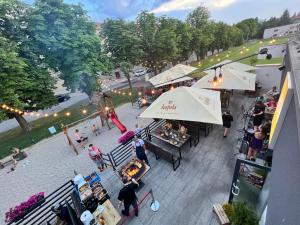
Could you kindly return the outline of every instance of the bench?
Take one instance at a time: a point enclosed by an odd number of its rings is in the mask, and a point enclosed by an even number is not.
[[[230,222],[223,208],[220,204],[215,204],[217,205],[213,205],[213,210],[216,214],[219,220],[221,225],[229,225],[230,223]]]
[[[163,148],[152,142],[145,140],[145,143],[146,149],[154,153],[157,160],[160,158],[162,158],[167,161],[171,163],[172,163],[174,172],[180,165],[180,157],[175,155],[175,154]]]
[[[13,156],[12,159],[6,160],[8,161],[0,162],[0,169],[2,169],[9,165],[14,164],[15,160],[19,161],[22,160],[27,157],[27,154],[25,152],[21,152],[18,154]]]

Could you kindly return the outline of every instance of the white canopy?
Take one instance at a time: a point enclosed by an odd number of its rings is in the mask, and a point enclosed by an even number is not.
[[[216,91],[202,89],[198,89],[191,87],[179,87],[163,94],[150,105],[139,117],[146,118],[156,118],[176,120],[191,121],[210,123],[217,124],[222,124],[222,118],[220,97],[220,93]]]
[[[177,64],[177,65],[155,76],[148,80],[156,87],[158,87],[166,85],[180,82],[188,80],[190,80],[193,78],[187,77],[182,77],[185,76],[196,70],[197,70],[197,68],[181,64]]]
[[[232,63],[225,65],[222,67],[222,71],[224,69],[232,69],[240,71],[249,71],[256,70],[256,67],[255,67],[245,64],[238,62],[232,62]],[[212,67],[226,63],[228,63],[232,61],[230,60],[225,60],[213,66]]]
[[[213,79],[216,73],[212,70],[206,71],[207,75],[200,79],[197,83],[192,86],[196,88],[217,89],[227,89],[232,90],[230,89],[239,90],[255,90],[256,74],[230,69],[222,69],[222,82],[220,83],[218,82],[216,86],[213,86]],[[217,76],[218,78],[218,74],[217,72]]]

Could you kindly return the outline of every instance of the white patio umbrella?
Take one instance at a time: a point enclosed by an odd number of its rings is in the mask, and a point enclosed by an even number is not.
[[[166,85],[180,82],[193,79],[190,77],[182,77],[185,76],[198,69],[195,67],[190,66],[181,64],[177,64],[177,65],[155,76],[148,80],[156,87],[158,87]]]
[[[215,76],[215,71],[213,70],[206,71],[207,75],[200,79],[197,83],[192,86],[195,88],[215,89],[244,90],[255,90],[256,74],[251,73],[247,72],[230,69],[226,68],[228,69],[222,69],[222,82],[217,82],[215,87],[213,84],[213,80]],[[216,75],[218,79],[218,72]]]
[[[238,62],[233,62],[229,64],[223,66],[222,69],[232,69],[240,71],[244,71],[246,72],[256,70],[256,67],[255,67],[245,64]],[[217,66],[222,64],[231,62],[231,60],[225,60],[221,62],[211,67]]]
[[[222,124],[222,118],[220,97],[220,93],[216,91],[202,89],[198,89],[191,87],[179,87],[163,94],[150,105],[140,116],[142,118],[155,118],[175,120],[191,121],[218,124]]]

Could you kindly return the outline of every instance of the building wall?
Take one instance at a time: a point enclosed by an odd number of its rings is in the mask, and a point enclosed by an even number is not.
[[[263,37],[263,39],[271,38],[274,37],[287,36],[296,32],[297,30],[297,26],[300,26],[300,23],[296,23],[298,24],[291,24],[283,26],[276,27],[267,29],[265,29]]]
[[[281,130],[274,148],[272,168],[271,175],[269,199],[268,203],[267,220],[266,225],[295,225],[300,224],[299,220],[300,210],[300,144],[298,138],[299,135],[296,120],[296,110],[295,101],[293,96]]]
[[[282,72],[277,69],[282,65],[276,64],[272,64],[270,65],[257,65],[256,68],[256,76],[257,74],[256,80],[260,82],[262,86],[262,89],[270,89],[274,86],[278,87],[279,89],[281,82]]]

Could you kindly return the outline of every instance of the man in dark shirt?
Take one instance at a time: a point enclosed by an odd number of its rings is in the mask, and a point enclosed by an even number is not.
[[[68,210],[66,206],[63,206],[59,204],[54,204],[56,205],[52,206],[51,210],[56,214],[57,218],[58,219],[57,224],[62,225],[70,225],[72,224],[70,216]]]
[[[135,179],[132,179],[130,182],[127,177],[123,177],[122,180],[124,187],[120,190],[118,198],[119,202],[119,208],[121,205],[123,201],[124,205],[124,210],[122,210],[122,214],[126,216],[129,216],[129,208],[131,204],[134,207],[135,215],[136,216],[138,216],[138,212],[137,197],[135,191],[135,190],[139,185]]]
[[[230,110],[226,110],[224,114],[222,116],[224,130],[223,137],[226,138],[229,131],[230,126],[231,128],[231,123],[233,120],[233,118],[231,114],[230,115]]]

